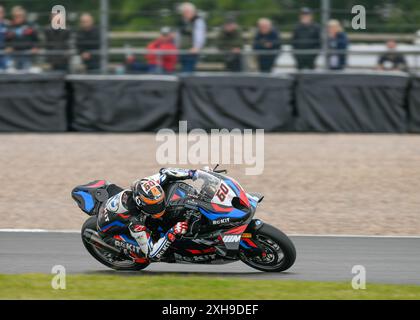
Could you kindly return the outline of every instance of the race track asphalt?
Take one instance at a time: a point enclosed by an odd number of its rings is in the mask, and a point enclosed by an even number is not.
[[[353,276],[351,268],[355,265],[363,265],[366,269],[367,283],[381,283],[420,284],[420,238],[394,237],[298,236],[292,237],[298,253],[295,265],[285,273],[265,273],[254,270],[241,262],[237,262],[224,265],[197,265],[154,263],[142,272],[123,272],[127,275],[182,274],[242,277],[256,279],[274,279],[278,280],[287,279],[323,281],[351,281]],[[80,238],[80,234],[75,233],[43,232],[0,232],[0,273],[50,273],[53,265],[63,265],[68,273],[113,274],[117,272],[103,266],[90,256],[84,248]]]

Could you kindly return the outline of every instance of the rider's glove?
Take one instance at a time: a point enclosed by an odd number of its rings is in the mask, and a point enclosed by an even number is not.
[[[176,168],[162,168],[159,170],[160,174],[165,174],[172,177],[181,178],[188,177],[188,170],[184,169]]]
[[[186,234],[188,229],[188,223],[184,221],[185,222],[179,222],[172,228],[173,230],[173,234],[177,237],[179,237]]]
[[[191,170],[176,168],[161,168],[159,171],[160,175],[165,174],[165,175],[174,179],[177,180],[189,179],[190,178],[194,180],[196,179],[196,170]]]
[[[189,176],[194,182],[197,178],[197,170],[189,170],[188,173]]]

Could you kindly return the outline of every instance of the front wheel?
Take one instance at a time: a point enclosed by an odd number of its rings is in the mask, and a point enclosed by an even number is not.
[[[253,241],[258,243],[259,245],[264,251],[263,255],[254,256],[248,255],[246,251],[242,250],[240,252],[240,257],[243,262],[249,266],[258,270],[268,272],[280,272],[289,269],[294,263],[296,259],[296,250],[294,245],[287,235],[276,228],[268,224],[265,224],[253,234]]]
[[[127,258],[123,256],[119,256],[105,250],[98,245],[88,241],[84,236],[84,232],[89,229],[96,232],[97,228],[97,216],[92,216],[86,220],[82,227],[81,233],[82,237],[82,241],[85,247],[90,254],[98,261],[104,265],[113,269],[121,271],[138,271],[143,269],[149,265],[149,263],[140,264],[135,262],[131,259]]]

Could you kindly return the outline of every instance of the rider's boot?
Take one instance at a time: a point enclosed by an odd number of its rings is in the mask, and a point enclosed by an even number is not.
[[[157,261],[161,260],[176,238],[174,234],[172,229],[171,229],[162,237],[155,243],[150,251],[149,256],[150,259]]]
[[[146,227],[140,224],[131,223],[129,226],[131,236],[135,239],[144,255],[150,259],[156,261],[158,261],[162,259],[164,255],[176,238],[175,234],[173,229],[171,229],[162,237],[154,244],[152,240],[148,231]]]
[[[135,224],[131,223],[129,226],[130,233],[131,235],[136,241],[138,245],[143,253],[145,257],[148,257],[150,252],[152,248],[152,241],[150,237],[150,233],[148,231],[146,227],[140,224]]]

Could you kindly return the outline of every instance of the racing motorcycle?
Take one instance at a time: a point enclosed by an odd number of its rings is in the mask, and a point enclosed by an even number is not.
[[[217,166],[213,170],[207,169],[197,170],[195,181],[186,180],[169,183],[164,186],[166,206],[181,206],[197,218],[200,224],[199,231],[194,234],[187,234],[176,240],[160,260],[162,262],[208,264],[219,264],[228,263],[240,260],[252,268],[267,272],[280,272],[288,269],[294,264],[296,257],[296,251],[293,243],[283,232],[259,219],[254,219],[257,206],[263,199],[263,195],[256,193],[246,193],[239,183],[234,179],[226,175],[227,170],[217,170]],[[104,180],[97,180],[85,185],[80,185],[73,189],[72,196],[77,203],[80,209],[91,216],[82,226],[81,235],[84,246],[93,257],[106,266],[118,270],[140,270],[146,268],[150,263],[150,259],[132,259],[130,253],[142,254],[136,242],[130,235],[128,228],[126,233],[119,235],[112,235],[103,237],[99,234],[97,224],[98,217],[103,214],[106,203],[117,192],[113,190],[115,186]]]

